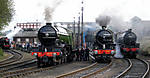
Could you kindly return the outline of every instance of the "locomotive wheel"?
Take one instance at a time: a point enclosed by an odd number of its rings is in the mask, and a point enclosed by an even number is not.
[[[67,58],[67,62],[71,62],[72,60],[71,55],[68,55]]]
[[[43,66],[42,62],[38,57],[37,63],[38,67],[42,67]]]
[[[110,63],[111,62],[111,58],[107,58],[106,61],[106,63]]]
[[[67,61],[67,57],[69,56],[65,56],[64,61],[65,64]]]
[[[41,66],[40,63],[41,65],[40,61],[37,61],[37,64],[40,69]]]
[[[61,58],[61,60],[60,64],[64,63],[63,62],[63,58]]]
[[[57,64],[61,64],[61,59],[59,59],[57,63]]]
[[[48,61],[46,64],[45,62],[45,66],[48,67],[49,65]]]
[[[133,58],[135,59],[136,58],[136,54],[133,54]]]
[[[65,57],[66,59],[65,55],[62,59],[62,63],[65,63],[66,61]]]
[[[51,65],[56,65],[54,64],[55,62],[51,59],[50,58],[48,64]]]
[[[38,67],[45,67],[45,64],[43,62],[39,61],[38,63]]]

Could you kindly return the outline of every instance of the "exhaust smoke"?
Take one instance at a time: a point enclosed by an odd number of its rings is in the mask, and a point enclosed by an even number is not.
[[[110,20],[110,16],[101,16],[101,15],[97,18],[96,19],[96,23],[97,23],[101,26],[107,26],[109,24]]]
[[[45,22],[50,22],[52,19],[52,14],[54,11],[54,9],[49,7],[46,7],[44,12],[45,16],[45,18],[43,18],[47,21]]]
[[[44,18],[47,23],[51,22],[52,21],[52,17],[55,10],[62,2],[62,0],[55,0],[52,2],[52,6],[50,7],[51,6],[46,6],[44,10]]]

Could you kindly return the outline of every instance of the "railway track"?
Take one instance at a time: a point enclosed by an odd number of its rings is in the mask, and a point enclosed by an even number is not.
[[[36,66],[25,68],[18,70],[17,70],[10,72],[6,72],[1,74],[0,77],[5,78],[19,77],[23,77],[28,75],[37,73],[47,71],[45,70],[49,70],[60,66],[62,65],[58,65],[54,66],[42,68],[39,68]],[[93,63],[91,66],[93,66],[94,65],[95,66],[97,63],[95,63],[95,65]],[[88,67],[90,67],[89,65]],[[106,64],[105,63],[105,65],[106,65]],[[103,64],[103,66],[104,66],[104,65]],[[84,69],[84,68],[83,67],[83,69]],[[80,70],[81,70],[81,69],[80,68]]]
[[[11,58],[7,59],[0,63],[0,68],[4,66],[8,65],[17,61],[18,61],[23,58],[23,55],[20,53],[14,51],[8,50],[6,51],[10,53],[13,55]]]
[[[128,68],[121,73],[117,76],[114,78],[143,78],[147,77],[147,76],[149,72],[149,63],[144,60],[138,59],[128,59],[129,63],[129,64]]]
[[[27,76],[34,73],[34,74],[37,73],[47,71],[47,70],[61,66],[62,65],[58,65],[49,67],[42,68],[38,68],[37,65],[35,65],[30,67],[28,66],[27,68],[21,67],[21,68],[16,70],[16,69],[12,71],[11,69],[11,71],[1,72],[0,73],[0,78],[2,77],[3,78],[7,78],[18,77],[22,77]],[[26,64],[26,66],[27,66],[27,65]]]
[[[112,64],[112,62],[108,63],[110,64],[103,64],[95,63],[91,65],[84,68],[79,69],[71,72],[69,73],[63,74],[56,77],[57,78],[85,78],[95,74],[99,72],[101,72],[109,68]]]
[[[11,78],[16,77],[14,78],[19,77],[23,77],[34,73],[35,74],[36,73],[45,71],[56,67],[58,66],[54,66],[42,68],[38,68],[37,66],[33,66],[33,67],[24,68],[19,70],[16,70],[11,72],[7,72],[0,75],[0,77],[5,78]]]
[[[26,68],[31,66],[31,67],[36,65],[36,60],[34,59],[30,59],[32,60],[28,60],[24,61],[11,64],[2,66],[0,68],[0,72],[1,74],[6,72],[19,69]]]
[[[5,59],[1,61],[0,60],[0,64],[5,63],[3,62],[8,61],[14,57],[14,55],[13,54],[6,51],[4,51],[10,54],[11,56],[6,59]]]
[[[24,69],[28,70],[32,68],[32,69],[36,67],[36,59],[35,58],[33,59],[22,61],[20,60],[23,59],[24,56],[20,53],[15,51],[7,50],[7,52],[11,53],[13,56],[10,58],[4,61],[0,64],[0,77],[4,77],[5,74],[6,76],[14,73],[15,72],[19,72],[17,73],[24,71]]]

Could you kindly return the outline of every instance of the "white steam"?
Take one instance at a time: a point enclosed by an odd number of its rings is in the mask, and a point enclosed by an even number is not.
[[[121,16],[113,15],[111,17],[111,21],[109,25],[110,26],[111,26],[113,31],[116,32],[121,32],[129,29],[131,26],[128,22],[125,22]]]
[[[96,18],[96,22],[100,23],[98,24],[102,26],[102,25],[106,25],[111,26],[111,30],[114,32],[119,32],[129,29],[131,26],[128,22],[124,21],[123,14],[119,11],[121,10],[117,8],[113,9],[115,8],[109,8],[111,9],[107,9],[102,12],[98,18]]]
[[[17,34],[21,29],[20,27],[15,27],[17,28],[12,29],[12,31],[5,36],[7,37],[11,40],[13,40],[13,35],[14,37],[16,33]]]
[[[120,51],[120,45],[118,44],[117,43],[115,47],[116,49],[116,55],[115,53],[114,57],[119,58],[123,58],[123,56]]]

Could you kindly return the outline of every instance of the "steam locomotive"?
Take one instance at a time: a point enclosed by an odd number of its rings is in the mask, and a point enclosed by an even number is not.
[[[10,40],[6,37],[0,37],[0,47],[3,49],[9,49],[10,47],[10,42],[9,44]]]
[[[105,62],[110,62],[111,61],[111,57],[115,54],[115,46],[113,38],[113,32],[111,30],[107,29],[106,30],[106,26],[102,26],[102,29],[97,32],[96,32],[94,45],[92,46],[94,46],[93,51],[93,56],[95,57],[95,61],[100,62],[104,61]]]
[[[120,45],[120,50],[122,54],[123,54],[125,58],[136,58],[137,52],[138,54],[140,44],[136,42],[137,38],[136,34],[133,32],[132,33],[132,29],[130,29],[122,33],[118,36],[118,42]]]
[[[68,30],[65,28],[59,26],[53,25],[51,24],[53,23],[46,23],[46,25],[40,28],[38,32],[38,38],[41,43],[41,46],[40,46],[36,49],[33,50],[32,54],[35,54],[37,58],[37,63],[38,67],[50,65],[55,65],[60,63],[69,62],[73,60],[73,56],[71,52],[72,52],[72,32]]]

